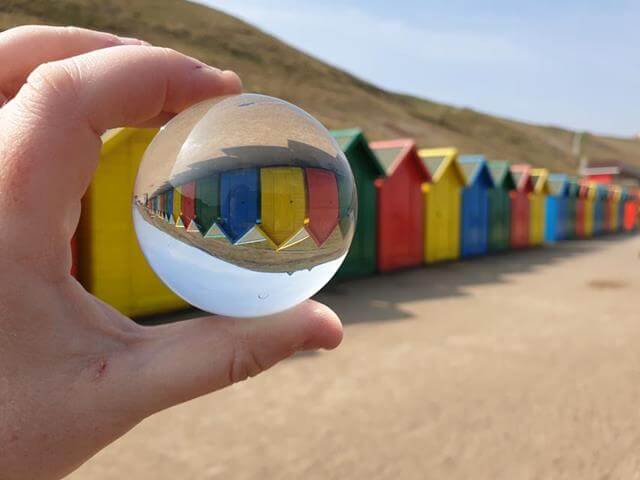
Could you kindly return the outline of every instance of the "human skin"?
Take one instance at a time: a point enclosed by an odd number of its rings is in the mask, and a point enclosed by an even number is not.
[[[166,408],[254,376],[299,350],[336,348],[342,338],[342,328],[336,315],[323,305],[310,301],[284,313],[255,320],[209,317],[155,327],[142,327],[88,293],[69,273],[71,264],[70,240],[79,220],[81,200],[98,164],[101,145],[100,136],[106,129],[123,126],[157,126],[191,105],[206,98],[241,92],[241,82],[235,73],[216,69],[172,50],[150,46],[141,41],[76,28],[19,27],[0,34],[0,104],[7,102],[0,110],[0,392],[0,477],[4,480],[62,478],[148,416]]]

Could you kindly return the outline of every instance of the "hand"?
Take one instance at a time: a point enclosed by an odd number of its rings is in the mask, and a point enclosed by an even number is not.
[[[69,274],[71,259],[69,243],[78,222],[81,199],[90,182],[100,156],[101,135],[106,129],[127,125],[160,125],[178,112],[203,99],[241,91],[240,79],[232,72],[218,70],[172,50],[153,47],[136,40],[76,28],[20,27],[0,34],[0,101],[9,100],[0,111],[0,473],[3,479],[61,478],[152,413],[258,374],[298,350],[337,347],[343,335],[339,321],[328,308],[310,301],[286,313],[253,321],[211,317],[157,327],[141,327],[86,292]]]

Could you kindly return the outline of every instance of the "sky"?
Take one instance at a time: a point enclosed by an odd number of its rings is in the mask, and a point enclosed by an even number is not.
[[[640,1],[634,0],[484,0],[326,0],[322,2],[303,0],[200,0],[200,2],[227,12],[252,24],[301,50],[383,88],[519,120],[619,136],[631,136],[640,132]]]

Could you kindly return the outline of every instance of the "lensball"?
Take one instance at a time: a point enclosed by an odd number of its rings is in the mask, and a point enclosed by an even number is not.
[[[242,94],[208,100],[185,110],[162,128],[145,152],[136,179],[133,201],[133,220],[139,244],[152,269],[168,287],[190,304],[212,313],[240,317],[262,316],[285,310],[312,296],[330,280],[345,258],[353,236],[357,211],[357,200],[353,175],[342,150],[321,123],[301,109],[280,99],[256,94]]]

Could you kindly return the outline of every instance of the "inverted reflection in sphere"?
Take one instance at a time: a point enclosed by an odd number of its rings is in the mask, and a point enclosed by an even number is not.
[[[208,312],[234,316],[259,316],[285,310],[310,297],[329,281],[345,258],[353,235],[357,206],[353,176],[344,154],[325,128],[316,120],[298,107],[279,99],[255,94],[243,94],[205,101],[181,113],[161,129],[147,149],[139,169],[134,190],[133,214],[135,228],[143,253],[162,281],[189,303]]]

